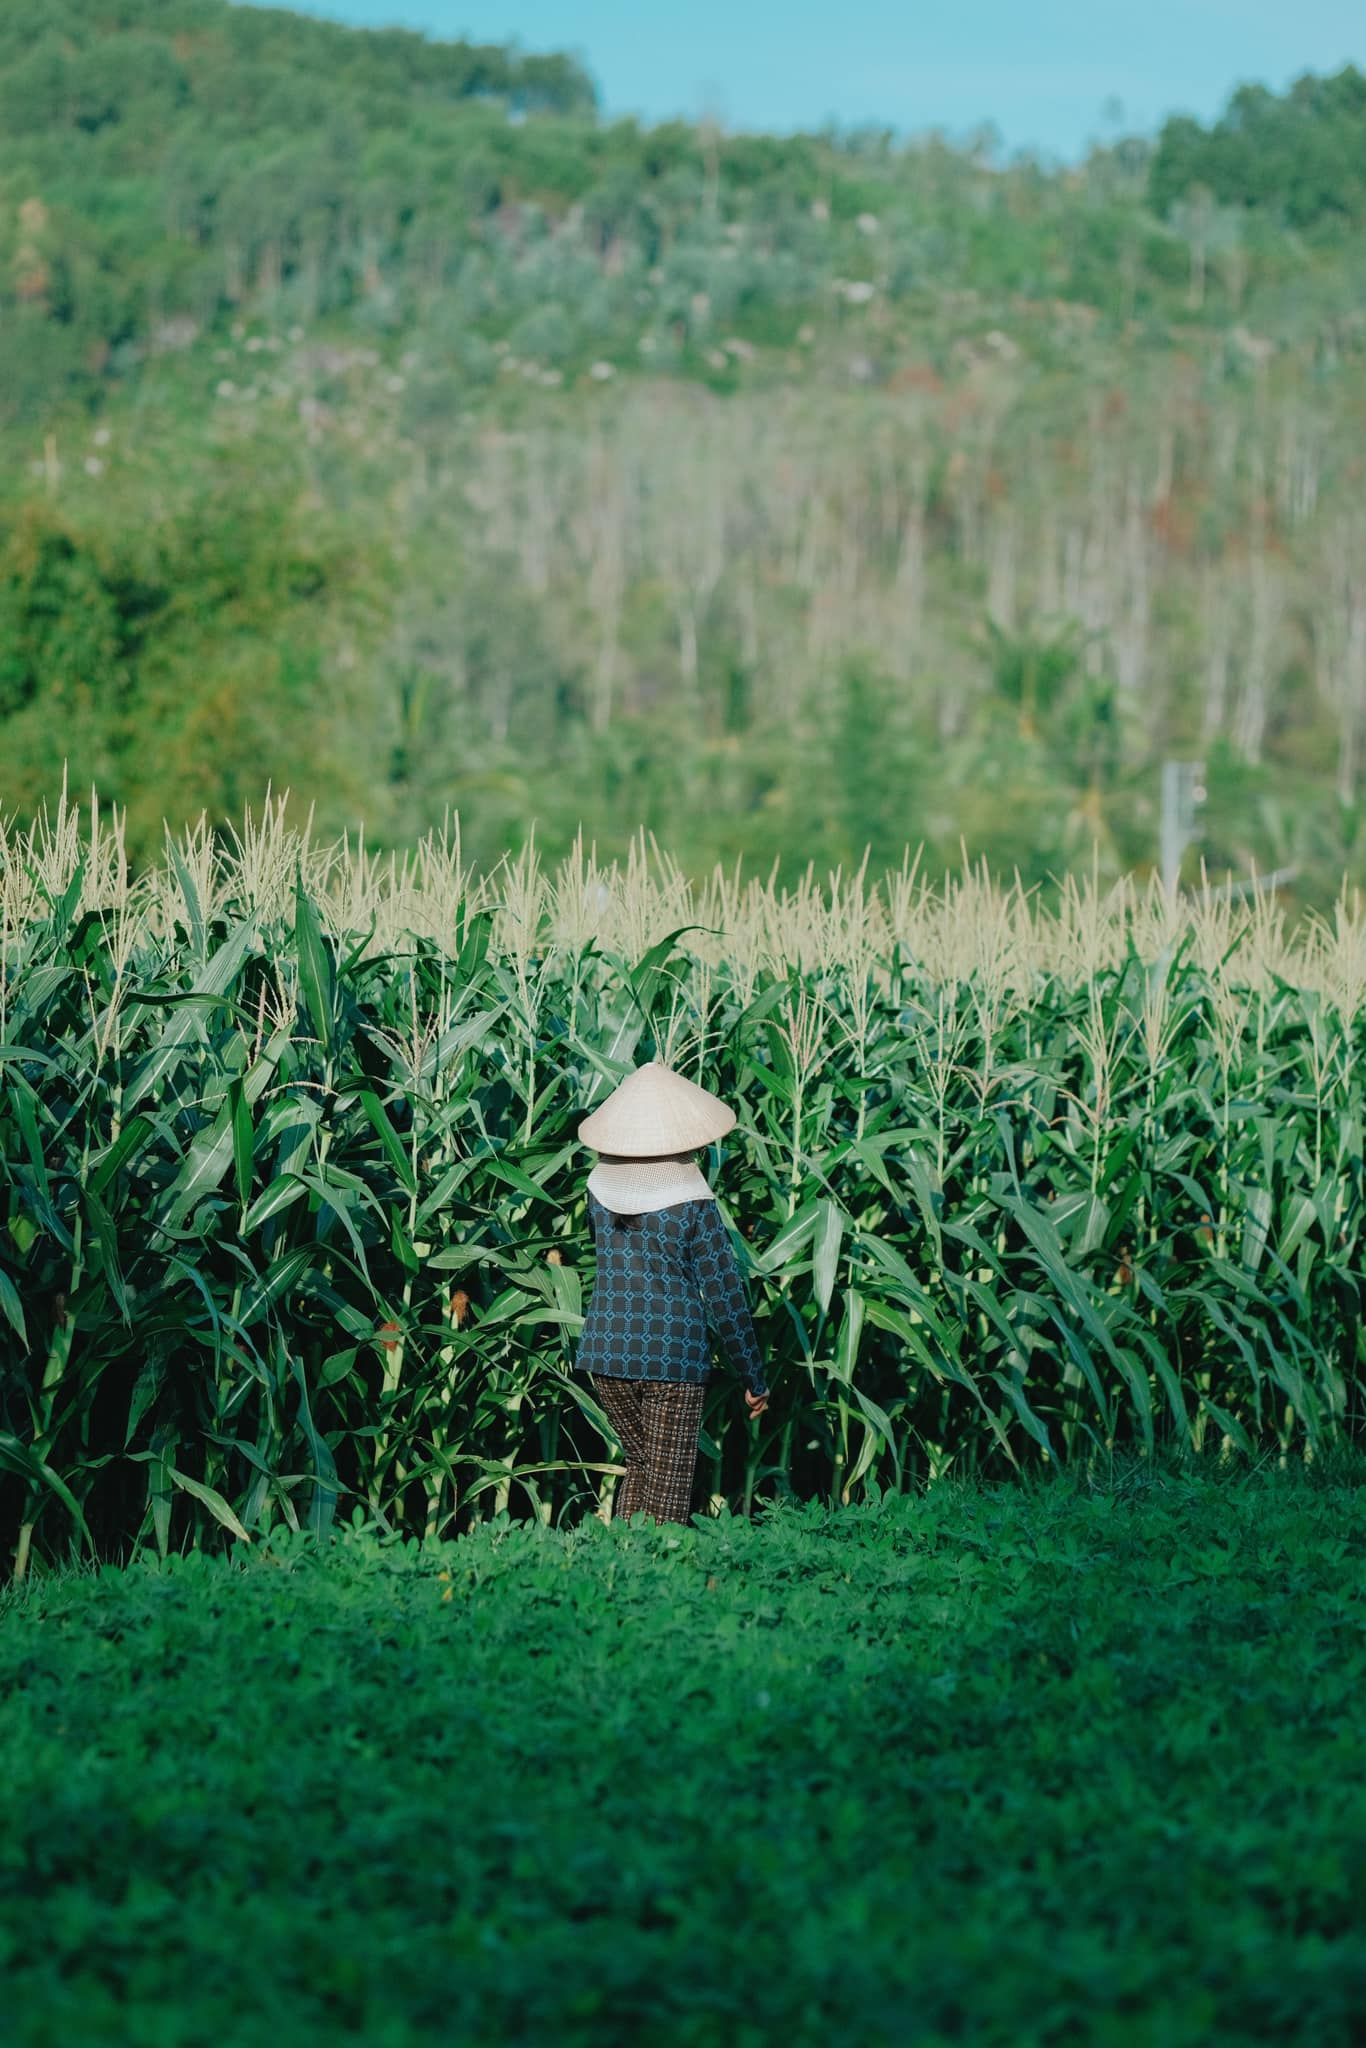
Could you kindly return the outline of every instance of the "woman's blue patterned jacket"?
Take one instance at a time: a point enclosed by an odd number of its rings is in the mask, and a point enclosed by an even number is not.
[[[741,1275],[717,1205],[711,1200],[685,1202],[643,1214],[625,1215],[609,1211],[590,1193],[588,1211],[596,1249],[596,1274],[576,1358],[577,1369],[596,1374],[705,1383],[712,1367],[711,1327],[735,1370],[757,1396],[767,1391]]]

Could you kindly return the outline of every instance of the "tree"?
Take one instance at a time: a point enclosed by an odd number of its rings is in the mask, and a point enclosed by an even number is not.
[[[1171,118],[1163,127],[1151,165],[1148,196],[1156,211],[1167,216],[1199,185],[1223,205],[1274,209],[1296,228],[1366,219],[1366,75],[1350,65],[1331,77],[1304,75],[1281,97],[1258,85],[1244,85],[1234,92],[1220,120],[1208,129],[1185,115]]]

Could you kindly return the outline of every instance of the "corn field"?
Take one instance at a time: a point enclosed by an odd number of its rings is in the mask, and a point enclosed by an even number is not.
[[[571,1358],[592,1269],[577,1122],[636,1063],[660,1057],[736,1103],[740,1124],[707,1164],[738,1246],[774,1398],[752,1423],[728,1374],[711,1383],[698,1464],[704,1495],[740,1510],[775,1492],[849,1500],[942,1474],[1180,1448],[1304,1457],[1361,1432],[1362,1035],[1366,925],[1355,901],[1290,933],[1274,901],[1067,883],[1054,905],[970,869],[934,884],[911,861],[879,880],[839,873],[790,889],[730,872],[692,883],[649,841],[606,868],[582,844],[551,873],[531,845],[487,875],[468,870],[454,826],[400,858],[314,841],[273,801],[234,834],[170,833],[158,866],[130,876],[119,824],[93,800],[0,835],[0,1518],[18,1576],[31,1558],[247,1540],[274,1522],[320,1530],[357,1512],[412,1535],[453,1532],[502,1509],[549,1519],[611,1509],[618,1450]]]

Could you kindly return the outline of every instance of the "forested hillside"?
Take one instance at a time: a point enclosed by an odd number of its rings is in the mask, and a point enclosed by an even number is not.
[[[1117,869],[1153,859],[1158,761],[1202,754],[1210,792],[1193,860],[1290,868],[1309,902],[1364,869],[1358,834],[1366,696],[1366,193],[1366,78],[1306,79],[1283,98],[1249,87],[1211,129],[1174,119],[1157,139],[1120,138],[1072,169],[878,132],[775,138],[605,121],[575,61],[339,26],[216,0],[8,0],[0,32],[0,806],[25,811],[70,773],[128,807],[134,845],[154,846],[163,814],[232,817],[273,779],[332,828],[364,822],[372,841],[403,844],[456,806],[476,858],[536,828],[551,851],[583,823],[607,851],[647,824],[685,860],[899,860],[907,840],[936,864],[968,851],[1037,879],[1070,863]]]

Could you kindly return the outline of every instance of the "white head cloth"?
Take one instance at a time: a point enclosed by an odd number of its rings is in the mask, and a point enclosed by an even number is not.
[[[714,1193],[700,1169],[691,1159],[666,1157],[647,1159],[604,1158],[597,1163],[588,1176],[587,1188],[606,1209],[618,1214],[634,1215],[652,1212],[681,1203],[714,1200]]]

